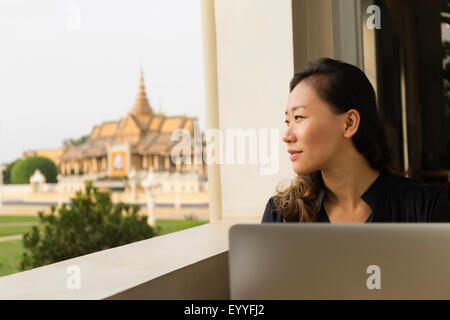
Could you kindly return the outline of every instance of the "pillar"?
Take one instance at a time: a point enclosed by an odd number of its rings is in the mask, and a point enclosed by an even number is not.
[[[218,81],[217,70],[218,70],[217,59],[216,27],[215,10],[215,1],[207,0],[201,0],[201,13],[203,48],[204,79],[206,115],[206,129],[219,129]],[[222,216],[221,180],[220,165],[214,164],[208,165],[208,173],[209,179],[208,183],[209,189],[209,217],[211,222],[220,221]]]

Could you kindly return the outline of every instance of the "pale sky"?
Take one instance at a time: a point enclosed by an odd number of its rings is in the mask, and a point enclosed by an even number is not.
[[[166,115],[177,115],[199,116],[200,126],[204,130],[205,110],[204,106],[200,4],[197,0],[0,0],[0,109],[0,163],[7,163],[20,157],[25,149],[59,148],[65,138],[77,138],[90,133],[93,126],[104,121],[118,120],[132,109],[138,92],[139,68],[143,67],[147,96],[155,112],[159,106]]]

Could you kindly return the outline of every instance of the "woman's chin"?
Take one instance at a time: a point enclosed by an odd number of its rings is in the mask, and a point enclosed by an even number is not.
[[[293,170],[296,174],[301,175],[307,173],[307,171],[305,170],[306,169],[300,166],[295,166],[294,164],[293,169]]]
[[[301,175],[309,174],[315,171],[317,170],[313,168],[308,168],[304,166],[298,165],[297,166],[294,162],[293,166],[293,170],[296,174]]]

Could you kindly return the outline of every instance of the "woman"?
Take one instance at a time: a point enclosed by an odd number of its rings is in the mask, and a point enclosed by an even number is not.
[[[327,58],[323,58],[309,64],[304,70],[296,73],[290,83],[290,93],[286,110],[287,131],[283,137],[287,147],[296,177],[285,191],[278,188],[276,194],[269,199],[261,222],[318,222],[341,223],[387,222],[450,222],[450,212],[447,198],[443,190],[434,185],[403,177],[395,172],[391,166],[391,153],[389,149],[382,122],[377,113],[375,92],[371,84],[363,72],[353,65]]]

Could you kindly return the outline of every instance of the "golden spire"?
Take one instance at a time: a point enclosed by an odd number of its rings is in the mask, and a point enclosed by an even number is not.
[[[138,115],[149,115],[153,113],[146,96],[144,82],[144,78],[142,68],[140,71],[140,77],[139,90],[135,105],[132,111],[133,114]]]
[[[161,102],[158,98],[158,105],[157,114],[160,115],[166,115],[162,112],[161,103]]]

